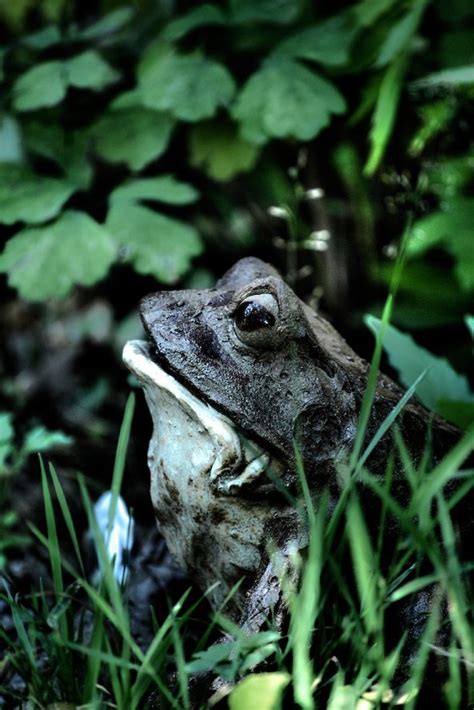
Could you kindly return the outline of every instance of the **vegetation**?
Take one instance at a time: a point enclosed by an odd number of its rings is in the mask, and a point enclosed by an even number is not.
[[[439,629],[451,622],[446,674],[435,701],[453,709],[474,702],[472,593],[467,580],[473,564],[458,558],[453,513],[472,493],[472,477],[461,466],[473,448],[474,394],[471,366],[474,319],[473,181],[474,9],[468,0],[363,0],[320,7],[304,0],[229,0],[223,3],[38,0],[0,1],[0,291],[0,701],[20,706],[145,707],[190,707],[193,703],[191,675],[211,670],[232,684],[226,701],[232,710],[294,704],[303,708],[421,707],[430,695],[429,678]],[[430,409],[466,430],[465,438],[433,471],[425,461],[416,472],[398,441],[412,500],[401,510],[390,490],[390,460],[384,487],[364,469],[363,426],[374,393],[369,386],[345,490],[335,516],[316,516],[306,495],[306,513],[312,534],[301,586],[288,589],[292,619],[288,635],[269,630],[247,638],[220,613],[212,617],[203,598],[187,584],[166,587],[147,619],[153,641],[140,644],[130,610],[129,590],[117,583],[92,511],[92,499],[106,487],[125,497],[143,531],[154,527],[144,468],[150,423],[143,402],[137,401],[133,432],[129,383],[119,360],[124,340],[141,335],[135,305],[143,294],[170,286],[207,287],[236,259],[252,253],[276,264],[301,296],[322,309],[360,353],[371,359],[370,330],[377,336],[373,372],[382,364]],[[390,646],[390,613],[395,604],[436,583],[449,602],[435,601],[408,677],[399,678],[404,645]],[[371,540],[352,480],[356,470],[382,503],[381,540]],[[101,583],[93,585],[84,537],[89,528],[101,565]],[[387,562],[382,523],[396,517],[400,535]],[[221,629],[235,638],[216,645]],[[456,494],[448,493],[445,483],[460,481]],[[396,426],[395,415],[381,426]]]

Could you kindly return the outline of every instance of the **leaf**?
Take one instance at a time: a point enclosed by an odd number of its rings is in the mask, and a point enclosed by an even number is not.
[[[181,39],[190,32],[203,26],[216,25],[222,25],[226,23],[226,17],[222,10],[216,6],[208,3],[205,3],[191,10],[187,13],[169,22],[161,34],[161,38],[168,41],[175,41]]]
[[[17,111],[27,111],[50,107],[58,104],[63,100],[70,85],[79,88],[99,90],[117,81],[120,75],[95,50],[89,50],[68,60],[43,62],[31,68],[17,79],[13,87],[13,105]]]
[[[422,0],[414,4],[411,10],[408,12],[399,20],[392,25],[384,41],[380,52],[375,62],[375,67],[384,67],[395,59],[407,49],[418,28],[424,11],[426,7],[426,2]]]
[[[97,51],[89,50],[73,58],[67,62],[68,81],[69,85],[84,89],[89,89],[98,91],[118,81],[120,74],[105,61]]]
[[[50,297],[61,297],[67,294],[75,284],[90,285],[104,277],[116,257],[116,247],[108,232],[85,213],[76,211],[65,211],[56,222],[39,228],[28,228],[18,233],[7,242],[5,249],[0,256],[0,272],[7,273],[9,284],[17,288],[22,297],[28,300],[40,301]]]
[[[7,115],[0,116],[0,163],[19,163],[23,161],[24,155],[21,132],[20,127],[17,121],[13,116]]]
[[[472,339],[474,339],[474,316],[470,315],[466,315],[465,318],[465,322],[468,329],[470,333]]]
[[[38,31],[21,37],[21,43],[29,48],[42,51],[60,43],[62,39],[58,27],[54,25],[50,25]]]
[[[463,192],[471,183],[474,173],[474,155],[463,155],[463,156],[437,162],[426,162],[423,167],[423,172],[427,179],[429,189],[439,196],[440,198],[445,200],[456,196]]]
[[[433,73],[410,83],[410,88],[414,89],[418,89],[438,87],[450,87],[455,88],[459,86],[474,84],[474,64],[452,68]]]
[[[124,6],[116,9],[102,17],[98,21],[74,34],[74,37],[83,40],[100,39],[106,36],[108,37],[124,27],[134,15],[134,10],[132,7]]]
[[[370,136],[371,149],[364,170],[364,174],[370,176],[375,172],[381,161],[394,126],[402,85],[403,79],[407,64],[406,56],[402,55],[387,68],[381,82],[373,115]]]
[[[155,110],[168,111],[175,117],[185,121],[197,121],[212,117],[220,106],[227,106],[234,95],[235,85],[233,78],[223,65],[207,58],[200,51],[189,54],[180,54],[171,46],[159,42],[152,45],[146,50],[138,67],[138,81],[144,105]]]
[[[16,80],[13,86],[13,105],[16,110],[21,112],[54,106],[62,101],[66,94],[68,82],[66,69],[62,61],[49,61],[38,64],[27,71]]]
[[[331,113],[342,113],[347,108],[344,99],[335,87],[329,82],[295,61],[284,58],[270,61],[248,79],[238,96],[232,112],[233,117],[241,123],[241,136],[252,143],[263,144],[271,138],[281,138],[290,137],[305,141],[312,140],[329,122]]]
[[[436,246],[443,245],[455,260],[455,273],[462,288],[466,290],[474,289],[474,254],[472,228],[474,217],[474,199],[460,197],[446,200],[442,203],[442,209],[416,222],[412,229],[406,253],[410,256],[417,256]]]
[[[143,200],[163,202],[171,204],[188,204],[197,200],[199,196],[198,192],[192,185],[178,180],[173,175],[163,175],[158,177],[132,180],[127,181],[111,192],[109,198],[111,202],[135,202]]]
[[[6,460],[13,450],[13,442],[14,432],[12,424],[12,414],[5,412],[0,412],[0,476]]]
[[[192,660],[186,664],[186,671],[190,674],[199,673],[205,671],[213,671],[218,668],[220,664],[229,660],[235,648],[235,643],[231,642],[225,642],[221,643],[216,643],[207,648],[206,650],[195,653]]]
[[[437,413],[442,414],[442,407],[438,404],[443,400],[454,400],[474,404],[474,394],[470,390],[467,378],[455,371],[447,360],[433,355],[424,348],[416,344],[411,337],[401,332],[393,326],[388,326],[386,332],[383,344],[390,363],[398,371],[400,381],[407,389],[426,368],[428,371],[417,389],[416,395],[424,405]],[[380,320],[370,315],[365,318],[366,323],[375,335],[380,331]]]
[[[61,126],[53,123],[45,124],[37,122],[33,122],[23,125],[24,139],[28,151],[48,159],[60,166],[69,181],[80,189],[88,190],[93,176],[93,170],[88,158],[88,147],[89,139],[87,133],[82,131],[67,130]]]
[[[347,12],[342,12],[315,25],[310,26],[292,35],[278,44],[274,50],[274,55],[284,55],[290,58],[298,58],[322,63],[331,66],[344,65],[349,60],[351,46],[358,29],[354,22],[353,16]]]
[[[7,224],[13,224],[18,221],[22,221],[33,224],[45,221],[57,215],[66,201],[76,189],[69,181],[36,175],[22,165],[5,163],[0,165],[0,223]]]
[[[259,154],[258,147],[245,141],[239,137],[234,126],[220,122],[200,124],[192,129],[189,136],[190,158],[191,165],[202,169],[212,178],[219,181],[227,181],[239,173],[249,170],[254,166]]]
[[[361,0],[353,9],[357,21],[361,26],[366,27],[371,25],[390,9],[399,0]]]
[[[439,101],[432,101],[419,108],[419,113],[421,120],[421,125],[412,137],[408,150],[411,156],[416,156],[420,155],[430,141],[436,137],[441,133],[446,131],[456,115],[457,111],[456,107],[451,100],[445,98]]]
[[[168,146],[173,126],[173,120],[167,115],[141,108],[132,108],[121,110],[109,111],[92,127],[91,134],[97,154],[105,160],[112,163],[125,163],[133,170],[138,171],[163,154]]]
[[[286,24],[291,22],[297,18],[300,13],[300,4],[294,0],[230,0],[231,20],[236,23],[241,24],[261,22],[277,24]]]
[[[229,695],[228,701],[230,710],[247,710],[252,707],[261,710],[276,710],[281,707],[283,692],[290,682],[291,677],[288,673],[282,672],[274,672],[272,673],[257,673],[251,674],[237,684]]]
[[[470,402],[463,402],[456,400],[440,399],[437,404],[438,412],[446,419],[463,429],[467,429],[474,421],[474,401]]]
[[[58,446],[66,446],[72,443],[72,438],[60,431],[50,431],[42,426],[37,426],[29,431],[26,436],[23,445],[24,452],[29,454],[32,453],[43,452]]]
[[[109,231],[119,243],[127,248],[126,260],[132,263],[136,271],[143,274],[151,274],[164,283],[174,284],[188,269],[192,258],[201,254],[203,247],[200,237],[194,228],[182,222],[153,211],[146,207],[126,202],[113,202],[109,211],[106,224]]]

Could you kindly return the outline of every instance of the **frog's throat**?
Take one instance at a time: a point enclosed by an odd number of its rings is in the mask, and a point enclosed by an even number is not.
[[[229,418],[198,398],[176,379],[162,368],[153,358],[151,346],[146,341],[134,340],[126,343],[123,352],[123,361],[143,386],[148,405],[153,419],[157,416],[155,402],[162,392],[173,398],[181,409],[193,420],[205,429],[215,444],[216,456],[209,470],[209,480],[219,493],[230,495],[235,494],[240,490],[263,476],[270,462],[270,456],[256,444],[243,437]]]

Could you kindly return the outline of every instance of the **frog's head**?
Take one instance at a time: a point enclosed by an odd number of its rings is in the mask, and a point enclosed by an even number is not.
[[[318,455],[314,446],[310,456],[320,461],[331,455],[330,445],[339,446],[344,435],[330,411],[345,409],[341,368],[337,366],[346,344],[326,322],[305,306],[271,266],[255,258],[240,260],[212,289],[160,292],[147,296],[141,303],[141,316],[152,347],[152,358],[203,401],[209,403],[250,436],[285,459],[292,458],[294,439],[299,436],[304,412],[311,415],[314,435],[320,436]]]

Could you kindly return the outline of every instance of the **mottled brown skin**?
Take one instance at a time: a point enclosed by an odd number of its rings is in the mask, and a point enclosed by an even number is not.
[[[141,317],[160,363],[188,387],[225,414],[252,438],[277,454],[288,466],[287,479],[292,480],[295,438],[301,447],[306,473],[315,490],[330,482],[335,460],[352,446],[356,431],[358,414],[367,379],[368,364],[354,352],[328,322],[305,305],[284,282],[273,267],[257,259],[248,258],[240,261],[211,289],[161,292],[147,296],[141,302]],[[236,333],[234,315],[239,305],[247,296],[271,292],[278,300],[279,312],[274,335],[264,346],[253,347],[242,342]],[[415,457],[419,456],[425,445],[428,422],[433,426],[433,446],[435,459],[443,455],[459,437],[457,429],[429,413],[413,401],[407,405],[399,422],[406,442]],[[368,440],[404,392],[387,377],[380,375],[368,431]],[[372,454],[371,469],[383,471],[386,463],[388,440]]]
[[[159,363],[202,399],[229,417],[236,426],[274,455],[284,466],[283,482],[293,492],[296,488],[294,441],[299,446],[311,491],[316,495],[329,488],[332,503],[338,498],[341,486],[338,466],[350,452],[355,438],[360,407],[367,382],[368,364],[355,353],[327,321],[304,304],[284,282],[274,268],[256,258],[240,260],[212,289],[160,292],[147,296],[141,303],[141,317]],[[433,460],[439,460],[459,439],[460,432],[412,400],[396,421],[415,464],[422,455],[431,431]],[[244,627],[255,631],[264,621],[262,614],[272,608],[281,624],[285,614],[278,577],[266,558],[254,577],[245,581],[246,600],[239,620]],[[274,512],[261,548],[271,539],[283,550],[287,541],[295,538],[296,516],[281,514],[287,509],[275,494],[275,486],[264,477],[240,493],[248,499],[250,516],[253,504],[273,506]],[[243,301],[256,295],[268,298],[277,305],[274,324],[252,343],[236,326],[236,318]],[[367,432],[367,443],[403,394],[403,390],[385,375],[380,374]],[[414,639],[421,634],[430,604],[430,592],[423,591],[410,606],[401,609],[398,624],[409,625]],[[382,440],[367,462],[371,471],[383,478],[393,443],[391,431]],[[376,536],[380,518],[376,498],[365,489],[363,502],[368,524]],[[407,495],[405,483],[395,463],[393,491],[402,503]]]

